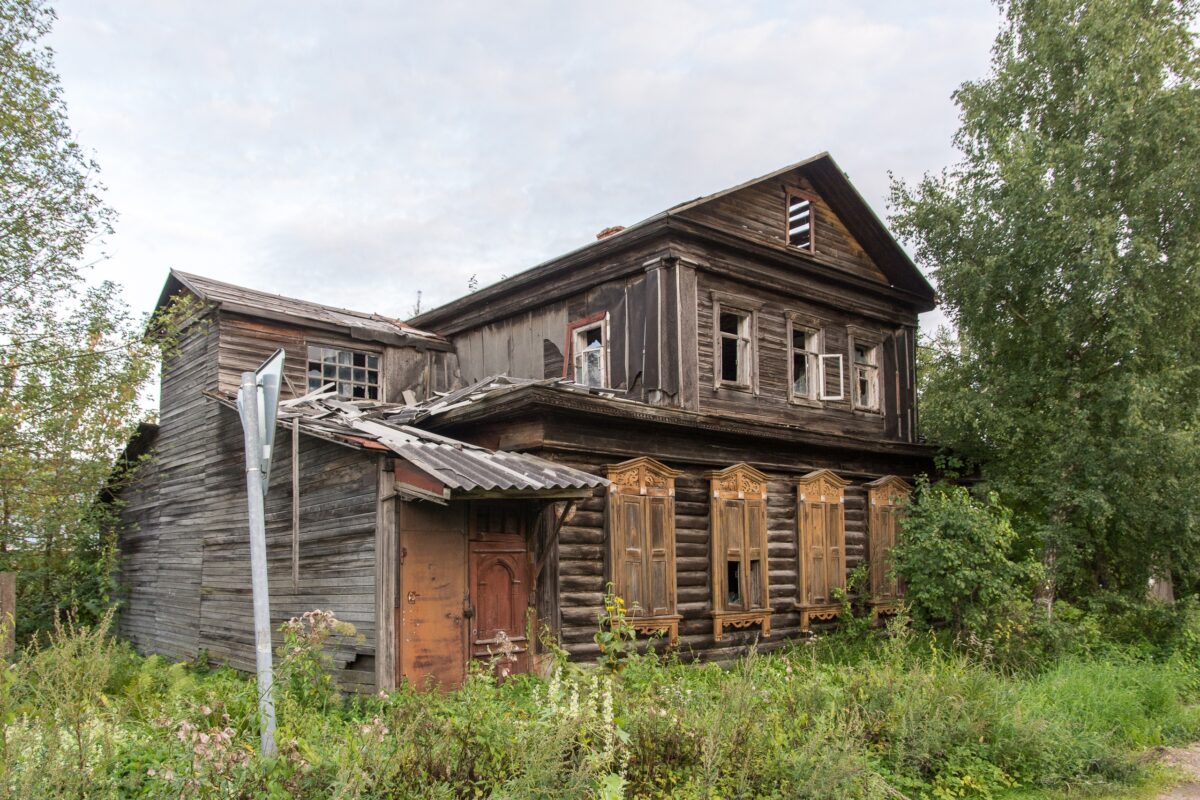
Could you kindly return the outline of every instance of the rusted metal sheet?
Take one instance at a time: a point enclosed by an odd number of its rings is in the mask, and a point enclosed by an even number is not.
[[[397,594],[396,624],[399,649],[398,669],[400,678],[420,687],[431,685],[447,690],[460,686],[465,678],[466,650],[466,628],[464,612],[467,598],[466,530],[463,509],[457,504],[446,507],[427,504],[401,503],[399,590]]]

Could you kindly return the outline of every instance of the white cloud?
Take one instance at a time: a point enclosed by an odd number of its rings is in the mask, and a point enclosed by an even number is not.
[[[312,2],[202,3],[62,0],[53,41],[77,137],[95,152],[120,219],[99,274],[123,283],[130,304],[148,311],[170,266],[285,293],[404,316],[422,290],[425,308],[462,294],[472,273],[485,283],[576,247],[610,224],[628,224],[682,200],[717,190],[823,150],[830,150],[881,214],[890,170],[909,180],[949,162],[956,113],[948,96],[958,83],[984,73],[997,12],[988,2],[820,3],[619,2],[589,5],[546,2],[333,5]]]

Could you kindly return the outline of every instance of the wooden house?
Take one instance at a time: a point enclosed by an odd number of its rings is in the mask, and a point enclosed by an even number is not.
[[[934,306],[934,292],[830,156],[823,154],[736,187],[674,207],[404,323],[252,291],[173,271],[162,298],[191,293],[204,304],[178,351],[163,367],[160,422],[140,438],[155,459],[122,494],[121,571],[129,592],[120,628],[140,649],[185,658],[205,649],[213,661],[251,668],[253,656],[241,434],[231,400],[240,376],[279,346],[288,350],[287,383],[267,511],[272,613],[278,623],[311,608],[330,608],[364,634],[336,651],[339,679],[347,686],[388,688],[403,680],[455,685],[469,659],[504,653],[510,669],[528,669],[536,656],[536,632],[545,628],[575,657],[593,656],[597,613],[609,581],[629,605],[635,627],[698,657],[723,657],[782,641],[838,614],[837,592],[850,568],[869,562],[871,602],[885,613],[901,591],[885,567],[909,479],[930,468],[930,449],[918,439],[915,378],[916,315]]]

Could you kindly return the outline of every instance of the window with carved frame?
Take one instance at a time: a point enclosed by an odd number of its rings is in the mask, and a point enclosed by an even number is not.
[[[708,473],[711,488],[710,515],[710,541],[712,598],[715,640],[721,641],[726,627],[742,628],[754,624],[760,625],[763,637],[770,635],[771,611],[769,591],[768,527],[767,520],[767,476],[747,464],[739,464],[724,470]]]
[[[900,520],[913,488],[902,479],[892,474],[863,485],[867,491],[868,507],[868,562],[871,604],[876,615],[894,609],[896,602],[904,595],[903,586],[892,573],[892,551],[897,541]]]
[[[625,600],[630,624],[641,632],[665,631],[672,642],[677,639],[679,616],[676,611],[675,516],[675,478],[683,474],[649,458],[640,458],[607,467],[610,482],[608,506],[609,572],[616,594]]]
[[[807,630],[811,619],[831,619],[839,615],[842,606],[836,596],[837,590],[846,588],[844,489],[848,482],[829,470],[822,469],[807,474],[797,482],[797,533],[799,572],[797,606],[801,614],[801,630]]]

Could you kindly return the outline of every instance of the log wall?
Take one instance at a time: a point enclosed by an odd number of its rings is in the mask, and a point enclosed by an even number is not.
[[[703,473],[732,465],[728,463],[706,465],[662,459],[666,465],[684,472],[676,481],[676,560],[678,611],[683,617],[679,632],[679,647],[685,656],[722,659],[740,655],[756,639],[760,649],[769,650],[800,634],[799,615],[795,610],[798,574],[795,481],[803,472],[768,471],[769,586],[772,609],[771,637],[763,639],[757,626],[741,630],[727,628],[721,642],[714,641],[710,568],[709,480]],[[606,492],[598,491],[593,497],[581,502],[573,519],[561,529],[556,556],[559,586],[559,616],[563,646],[575,657],[587,660],[598,655],[594,639],[606,581]],[[850,479],[845,498],[847,570],[855,568],[866,556],[865,476],[842,475]],[[603,457],[543,452],[544,456],[601,475],[607,462]]]

